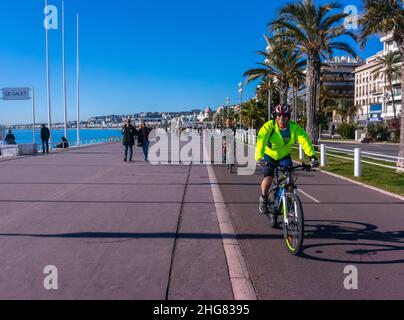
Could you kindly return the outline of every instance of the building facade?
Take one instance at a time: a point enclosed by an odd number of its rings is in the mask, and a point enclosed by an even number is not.
[[[320,87],[325,89],[329,97],[334,100],[342,99],[346,99],[354,103],[355,93],[355,77],[354,73],[355,69],[363,65],[361,60],[343,56],[339,56],[332,59],[324,61],[321,69],[320,82]],[[343,122],[342,121],[341,117],[335,113],[328,113],[328,119],[330,124]],[[299,99],[306,101],[307,89],[304,87],[298,91],[297,95]],[[293,104],[293,93],[290,91],[289,98],[289,103]]]
[[[402,94],[400,78],[396,77],[393,82],[393,95],[392,95],[386,76],[382,71],[378,74],[374,71],[380,67],[377,58],[390,52],[398,53],[398,48],[391,36],[387,36],[380,39],[385,49],[366,59],[365,64],[355,69],[355,104],[359,107],[359,111],[356,117],[356,121],[364,124],[375,121],[382,121],[394,118],[393,99],[394,98],[397,116],[399,116],[402,109]]]

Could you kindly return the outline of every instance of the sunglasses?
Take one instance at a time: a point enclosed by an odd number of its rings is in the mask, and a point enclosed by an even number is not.
[[[283,118],[288,118],[291,116],[288,114],[278,114],[277,116],[278,118],[285,117]]]

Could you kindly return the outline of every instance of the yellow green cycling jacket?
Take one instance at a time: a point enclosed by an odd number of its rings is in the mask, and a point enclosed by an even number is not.
[[[291,138],[288,144],[285,144],[278,125],[276,121],[273,120],[268,122],[263,126],[258,135],[256,150],[256,161],[263,159],[265,154],[276,160],[280,160],[291,154],[293,147],[298,141],[307,156],[312,157],[316,155],[315,150],[307,134],[297,123],[290,121],[289,123]],[[269,148],[269,141],[271,144],[271,148]]]

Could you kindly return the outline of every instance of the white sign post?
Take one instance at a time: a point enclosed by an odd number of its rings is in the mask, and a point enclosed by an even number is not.
[[[29,88],[5,88],[1,90],[3,91],[3,100],[30,100],[30,95],[29,93],[31,89]]]
[[[2,99],[5,101],[13,101],[30,100],[32,99],[32,104],[33,126],[33,141],[34,145],[36,143],[35,130],[36,123],[35,122],[35,97],[34,88],[22,87],[24,88],[3,88],[2,91],[2,95],[3,95]],[[32,97],[30,95],[30,91],[32,91]]]

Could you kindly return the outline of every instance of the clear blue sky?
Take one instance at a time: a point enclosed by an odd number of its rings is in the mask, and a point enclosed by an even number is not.
[[[81,101],[82,119],[97,115],[134,113],[146,111],[180,111],[210,106],[214,109],[230,95],[233,103],[238,102],[238,83],[243,79],[241,74],[261,59],[253,51],[264,49],[266,45],[263,36],[267,29],[267,23],[276,17],[277,11],[284,2],[263,0],[196,0],[156,1],[134,0],[96,1],[92,0],[66,0],[66,30],[69,121],[75,119],[75,13],[80,12],[81,28]],[[43,27],[43,0],[11,0],[3,1],[0,13],[0,87],[35,86],[37,102],[37,120],[44,123],[47,119],[45,59],[45,31]],[[53,122],[63,122],[61,32],[60,28],[56,31],[50,31],[50,43]],[[31,102],[7,102],[0,100],[0,124],[31,123]],[[359,55],[364,58],[382,49],[379,39],[373,39],[364,52],[358,50]],[[342,0],[341,4],[354,4],[361,8],[361,0]],[[254,86],[250,85],[246,91],[247,98],[253,96]],[[49,0],[49,4],[60,6],[62,0]]]

